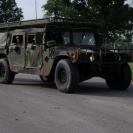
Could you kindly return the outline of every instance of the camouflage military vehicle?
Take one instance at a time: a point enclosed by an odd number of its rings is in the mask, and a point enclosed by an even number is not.
[[[79,82],[89,79],[93,77],[101,77],[105,79],[108,86],[112,89],[124,90],[127,89],[130,84],[131,80],[131,71],[129,66],[127,62],[129,56],[125,53],[120,53],[115,51],[103,49],[100,47],[102,43],[101,35],[98,32],[98,27],[96,24],[89,22],[83,22],[70,20],[66,19],[53,18],[34,20],[29,21],[25,21],[13,23],[8,23],[0,24],[0,83],[8,84],[12,83],[16,74],[20,73],[35,74],[39,75],[42,81],[54,81],[58,90],[66,93],[73,92]]]

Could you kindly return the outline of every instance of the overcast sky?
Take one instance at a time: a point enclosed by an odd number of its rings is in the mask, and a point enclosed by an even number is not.
[[[35,4],[35,0],[16,0],[16,2],[19,8],[20,7],[21,7],[23,11],[24,18],[25,20],[34,19],[36,18]],[[42,4],[43,6],[45,4],[47,0],[36,0],[37,4],[37,14],[38,18],[42,18],[44,13],[42,10],[41,6],[42,8]]]
[[[129,3],[131,6],[133,4],[133,0],[127,0],[126,4],[127,3]]]

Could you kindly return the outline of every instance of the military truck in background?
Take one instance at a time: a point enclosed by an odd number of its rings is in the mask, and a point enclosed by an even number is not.
[[[85,22],[75,21],[70,19],[58,18],[48,18],[44,19],[41,19],[10,23],[6,23],[0,24],[0,83],[7,84],[12,83],[16,74],[21,73],[34,74],[39,75],[40,79],[44,82],[49,81],[55,82],[57,88],[61,91],[67,93],[73,92],[78,84],[83,81],[89,79],[93,77],[101,77],[105,79],[107,84],[111,89],[124,90],[128,88],[130,84],[131,80],[131,72],[130,68],[128,64],[128,54],[123,52],[118,52],[118,50],[109,50],[101,48],[102,40],[100,33],[99,35],[98,25],[91,21]]]

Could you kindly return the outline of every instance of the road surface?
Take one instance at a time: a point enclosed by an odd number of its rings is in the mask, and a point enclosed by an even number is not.
[[[55,84],[49,83],[42,83],[37,76],[18,74],[15,79],[12,85],[0,85],[0,133],[133,133],[133,85],[126,91],[113,91],[108,88],[102,79],[96,78],[89,81],[84,82],[78,86],[78,88],[75,94],[64,94],[56,90]]]

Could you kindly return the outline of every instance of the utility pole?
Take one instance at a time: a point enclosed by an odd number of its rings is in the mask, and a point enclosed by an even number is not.
[[[37,0],[35,0],[35,10],[36,20],[38,18],[37,13]]]

